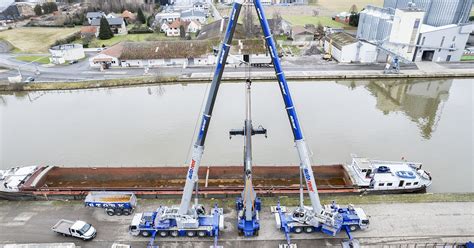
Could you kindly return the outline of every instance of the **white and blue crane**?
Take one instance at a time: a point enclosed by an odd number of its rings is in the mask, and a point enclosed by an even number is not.
[[[131,233],[136,235],[165,237],[170,236],[197,236],[201,237],[213,236],[216,247],[218,234],[223,228],[224,221],[222,209],[216,207],[208,214],[202,205],[198,203],[198,171],[203,154],[205,141],[218,91],[240,12],[243,4],[243,0],[235,0],[233,5],[223,41],[218,54],[214,73],[203,114],[201,120],[197,137],[193,150],[180,205],[176,206],[161,206],[154,212],[136,214],[130,227]],[[281,67],[276,47],[260,0],[253,0],[262,29],[266,45],[269,52],[276,75],[300,160],[300,166],[311,203],[311,207],[301,205],[289,213],[282,211],[283,207],[278,205],[276,216],[278,226],[284,233],[290,245],[290,232],[296,233],[320,231],[334,236],[343,229],[347,232],[348,236],[352,239],[350,232],[356,229],[365,229],[368,225],[368,220],[363,210],[352,206],[342,208],[334,203],[325,207],[321,204],[313,172],[308,148],[306,144],[284,73]],[[258,212],[260,204],[251,185],[251,160],[244,160],[244,173],[250,173],[248,177],[244,175],[246,185],[238,208],[242,216],[238,221],[238,227],[241,223],[245,226],[240,230],[246,236],[256,235],[260,227],[258,221]],[[191,206],[193,191],[197,191],[195,201]],[[244,127],[251,129],[251,124]]]
[[[261,209],[261,200],[257,196],[252,183],[252,135],[261,134],[267,135],[267,130],[260,126],[257,128],[253,128],[251,116],[251,79],[249,78],[246,82],[246,117],[243,129],[234,129],[229,132],[230,137],[236,135],[240,135],[244,136],[244,157],[243,161],[244,169],[244,188],[241,196],[237,198],[236,202],[237,218],[237,228],[240,236],[257,236],[260,229],[259,212]]]

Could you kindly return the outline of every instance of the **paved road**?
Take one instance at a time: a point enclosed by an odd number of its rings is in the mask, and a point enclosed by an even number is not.
[[[5,80],[9,77],[18,75],[17,67],[20,67],[23,77],[33,76],[38,81],[66,81],[97,80],[132,77],[140,76],[144,75],[144,68],[117,68],[106,70],[102,72],[97,69],[90,68],[87,58],[76,64],[70,65],[59,65],[55,66],[47,65],[47,66],[34,63],[27,63],[14,59],[19,54],[0,54],[0,67],[11,69],[5,73],[0,74],[0,80]],[[334,62],[327,62],[321,61],[316,57],[305,57],[295,58],[290,57],[282,59],[282,66],[285,71],[345,71],[349,70],[351,71],[370,70],[383,71],[384,64],[363,65],[359,64],[338,64]],[[179,67],[153,68],[149,70],[149,75],[168,76],[175,77],[185,75],[190,76],[194,73],[212,73],[214,70],[214,66],[202,66],[200,67],[189,67],[184,69]],[[243,74],[248,70],[243,66],[237,66],[227,65],[226,72],[234,73],[238,72]],[[273,72],[273,68],[251,68],[252,73],[257,76],[260,71]],[[401,69],[416,69],[416,65],[405,65]],[[40,72],[40,76],[35,74],[36,70]],[[95,53],[87,53],[88,57]],[[37,54],[41,56],[47,54]]]
[[[79,201],[63,202],[27,202],[0,202],[0,244],[15,243],[72,242],[85,248],[92,247],[108,247],[115,242],[131,244],[135,247],[145,247],[148,240],[141,237],[135,237],[128,234],[128,225],[131,221],[132,216],[107,216],[103,210],[85,208]],[[474,202],[464,203],[426,203],[366,205],[362,206],[370,216],[371,224],[369,230],[354,233],[364,247],[379,247],[383,244],[396,244],[417,243],[421,244],[439,242],[463,242],[474,239],[474,230],[471,226],[474,222]],[[268,211],[270,207],[266,206],[261,215],[261,222],[262,228],[258,237],[254,238],[237,237],[235,223],[236,214],[234,209],[225,209],[226,226],[219,243],[225,247],[253,247],[258,248],[275,247],[284,240],[284,236],[276,229],[273,215]],[[98,229],[98,236],[93,240],[87,242],[57,235],[49,229],[61,218],[86,220]],[[341,234],[335,238],[329,237],[318,233],[293,235],[291,239],[301,247],[325,247],[338,246],[345,237]],[[167,238],[156,242],[162,247],[208,247],[212,243],[209,239]],[[140,200],[138,211],[151,210],[161,204],[158,200]]]

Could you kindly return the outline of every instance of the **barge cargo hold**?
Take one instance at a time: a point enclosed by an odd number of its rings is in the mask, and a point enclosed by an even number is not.
[[[140,197],[180,196],[185,180],[182,175],[186,174],[187,167],[172,167],[168,166],[146,167],[74,167],[40,166],[26,175],[15,175],[15,169],[4,171],[0,183],[0,198],[12,200],[23,199],[38,199],[61,198],[82,199],[91,191],[131,191]],[[418,183],[407,186],[393,183],[396,187],[390,188],[379,187],[380,183],[376,181],[381,170],[376,168],[383,167],[383,180],[393,180],[400,177],[398,171],[390,170],[390,168],[399,168],[405,162],[386,162],[380,161],[371,163],[378,166],[371,169],[372,173],[367,173],[368,169],[363,167],[359,158],[354,158],[351,165],[329,165],[313,166],[313,169],[319,192],[323,194],[356,194],[364,192],[381,193],[405,193],[424,192],[431,183],[431,179],[423,181],[422,176],[427,173],[407,163],[404,173],[410,173]],[[253,166],[253,180],[255,188],[258,194],[268,196],[298,194],[300,178],[298,166]],[[222,197],[240,194],[243,188],[242,166],[208,166],[199,171],[199,194],[215,197]],[[8,177],[15,178],[15,183],[20,182],[15,188],[9,185]],[[370,183],[363,182],[360,171],[364,173],[362,177]],[[22,167],[17,167],[16,171],[20,171]],[[406,171],[413,168],[412,172]]]

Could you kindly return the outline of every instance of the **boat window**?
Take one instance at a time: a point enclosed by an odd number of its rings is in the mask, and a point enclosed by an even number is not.
[[[411,182],[407,182],[406,185],[407,186],[411,186]]]
[[[379,183],[379,186],[384,186],[386,184],[383,183]]]
[[[414,182],[414,185],[418,185],[418,182]]]
[[[394,184],[392,183],[387,183],[387,186],[392,186]]]

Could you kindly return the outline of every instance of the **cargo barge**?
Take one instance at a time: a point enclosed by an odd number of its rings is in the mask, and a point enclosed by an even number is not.
[[[28,167],[19,167],[0,172],[0,198],[9,200],[28,199],[42,199],[59,198],[82,199],[91,191],[133,191],[137,196],[154,198],[169,196],[178,196],[182,193],[187,167],[182,166],[178,167],[163,166],[147,167],[70,167],[48,166],[30,166]],[[431,183],[431,176],[421,169],[421,164],[408,162],[402,162],[380,161],[357,157],[353,157],[352,163],[347,165],[343,164],[312,166],[320,194],[359,194],[364,192],[371,193],[407,193],[424,192]],[[253,180],[255,188],[259,195],[267,196],[297,194],[299,189],[300,175],[298,166],[261,166],[255,165],[253,169]],[[199,194],[210,197],[221,197],[232,196],[240,194],[243,188],[243,170],[241,166],[203,166],[199,172]]]

